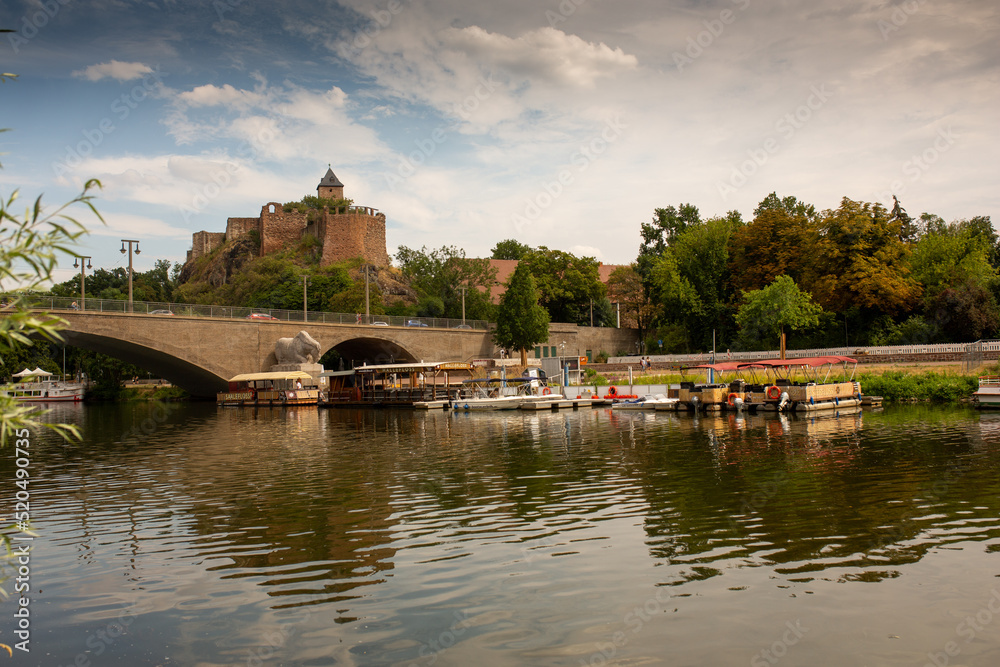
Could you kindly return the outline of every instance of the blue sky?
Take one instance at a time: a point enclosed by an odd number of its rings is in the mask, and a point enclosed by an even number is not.
[[[893,192],[912,216],[928,211],[949,220],[999,213],[1000,9],[988,0],[837,1],[833,2],[738,0],[663,2],[651,0],[374,0],[264,2],[253,0],[6,0],[0,7],[0,25],[18,32],[0,36],[0,70],[20,75],[0,86],[0,157],[0,194],[19,188],[26,199],[42,194],[52,204],[71,198],[89,177],[105,184],[97,205],[109,224],[95,227],[80,251],[104,268],[125,265],[119,238],[141,239],[137,270],[149,269],[157,258],[183,262],[193,231],[224,231],[226,218],[256,216],[264,203],[291,201],[313,193],[329,163],[344,184],[346,196],[386,213],[388,248],[457,245],[473,256],[487,256],[496,242],[508,238],[596,257],[605,263],[627,263],[637,255],[640,222],[650,220],[654,208],[691,202],[707,217],[738,209],[747,219],[766,194],[793,195],[821,209],[835,208],[842,197],[890,204]],[[75,273],[68,262],[59,279]]]

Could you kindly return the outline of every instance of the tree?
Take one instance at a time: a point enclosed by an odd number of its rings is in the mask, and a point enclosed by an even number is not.
[[[919,235],[919,226],[906,212],[895,195],[893,195],[893,200],[894,204],[890,214],[891,221],[900,225],[900,239],[908,243],[916,241]]]
[[[814,295],[817,302],[829,311],[842,312],[853,307],[893,315],[909,312],[921,292],[920,286],[911,274],[908,261],[909,247],[902,241],[900,223],[890,220],[888,213],[882,205],[853,201],[845,197],[838,209],[824,212],[820,224],[816,252],[804,266],[800,284]]]
[[[521,260],[525,254],[531,251],[531,247],[521,243],[513,239],[508,239],[497,243],[492,250],[492,259],[503,260]]]
[[[762,200],[754,211],[755,218],[759,216],[766,211],[779,211],[793,217],[799,217],[804,218],[809,221],[815,222],[818,217],[814,206],[805,203],[792,196],[787,196],[780,199],[774,191]]]
[[[784,335],[786,328],[794,331],[818,325],[823,311],[822,307],[814,303],[809,293],[800,291],[794,280],[788,276],[779,276],[769,285],[762,289],[743,293],[744,302],[735,317],[744,341],[752,346],[758,346],[762,343]]]
[[[725,341],[727,331],[732,332],[732,317],[729,313],[727,305],[732,299],[728,269],[730,240],[736,223],[732,217],[715,217],[689,227],[676,238],[670,250],[676,259],[678,270],[697,294],[700,305],[700,311],[695,318],[688,314],[684,320],[693,341],[699,346],[707,347],[711,343],[713,330],[719,331]]]
[[[581,324],[589,324],[590,304],[605,298],[605,288],[600,279],[599,265],[596,259],[591,257],[577,257],[569,253],[541,246],[523,256],[519,266],[525,266],[535,280],[541,305],[548,311],[551,321]]]
[[[548,340],[549,334],[548,326],[550,322],[548,312],[538,303],[539,296],[534,279],[527,267],[522,264],[517,267],[507,282],[506,289],[497,310],[496,327],[493,333],[493,339],[500,347],[520,350],[522,366],[527,364],[527,348]]]
[[[647,294],[640,275],[634,265],[617,267],[609,277],[607,284],[608,297],[612,302],[620,304],[623,324],[627,327],[634,327],[638,329],[640,338],[644,336],[644,331],[649,329],[660,310],[660,306],[652,301]]]
[[[418,251],[400,245],[395,256],[401,271],[427,308],[417,314],[423,316],[441,316],[455,318],[461,317],[462,310],[463,288],[465,292],[465,311],[468,319],[492,319],[493,306],[487,295],[496,278],[496,270],[487,259],[467,258],[464,250],[451,245],[429,251],[425,246]]]
[[[773,192],[755,208],[755,217],[750,223],[734,227],[730,241],[728,270],[733,294],[759,289],[769,284],[779,275],[788,275],[797,280],[802,280],[803,266],[816,251],[817,235],[817,216],[813,207],[802,202],[791,196],[780,199]]]

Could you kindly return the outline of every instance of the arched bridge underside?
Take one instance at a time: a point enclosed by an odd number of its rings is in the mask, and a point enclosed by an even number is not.
[[[211,397],[227,387],[227,379],[241,373],[268,371],[275,362],[274,350],[277,339],[291,337],[304,330],[320,343],[324,354],[335,347],[343,358],[369,362],[464,360],[492,355],[494,347],[488,332],[471,330],[449,330],[292,322],[234,320],[193,317],[81,312],[58,312],[70,323],[62,333],[67,344],[103,353],[137,365],[183,388],[194,396]]]

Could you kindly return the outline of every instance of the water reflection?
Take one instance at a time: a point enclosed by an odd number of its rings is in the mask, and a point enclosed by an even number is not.
[[[827,415],[701,415],[594,410],[552,413],[464,413],[263,408],[218,410],[214,406],[144,405],[69,410],[57,418],[79,423],[86,437],[79,445],[41,436],[35,453],[37,522],[44,527],[52,625],[80,624],[108,617],[109,600],[140,598],[174,642],[207,615],[220,619],[204,631],[220,647],[200,647],[205,665],[241,661],[241,647],[258,645],[263,626],[291,620],[314,635],[283,654],[290,660],[342,660],[383,664],[413,660],[461,614],[463,634],[449,661],[485,647],[510,661],[558,661],[619,627],[628,605],[689,599],[703,619],[729,612],[723,595],[747,594],[763,605],[776,590],[799,596],[822,580],[844,584],[891,581],[932,554],[973,542],[994,553],[1000,540],[996,467],[1000,461],[1000,415],[932,411],[841,412]],[[646,639],[630,644],[640,658],[652,647]],[[0,471],[9,486],[11,463],[5,460]],[[662,600],[656,586],[671,590]]]

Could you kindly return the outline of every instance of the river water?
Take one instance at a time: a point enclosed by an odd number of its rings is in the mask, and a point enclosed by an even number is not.
[[[452,414],[445,412],[249,409],[222,409],[205,404],[61,406],[52,417],[80,424],[84,441],[69,444],[43,432],[30,435],[30,510],[36,537],[30,555],[30,654],[14,651],[21,664],[62,665],[990,665],[1000,664],[1000,418],[961,408],[897,407],[814,418],[624,413],[601,409],[551,413]],[[9,448],[0,464],[0,492],[13,508],[17,465]],[[0,642],[14,646],[16,596],[0,605]]]

